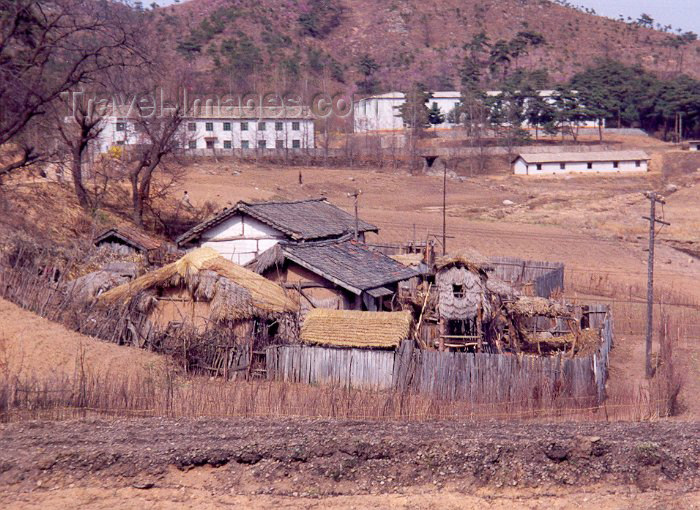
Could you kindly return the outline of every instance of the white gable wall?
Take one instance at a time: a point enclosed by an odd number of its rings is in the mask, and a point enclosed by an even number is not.
[[[261,253],[274,246],[280,241],[287,238],[283,233],[249,216],[238,214],[205,232],[199,242],[199,246],[206,246],[214,249],[227,259],[241,265],[248,263]]]
[[[513,165],[513,170],[515,175],[549,175],[577,173],[615,173],[648,172],[648,161],[644,160],[640,160],[640,167],[637,166],[637,160],[629,161],[619,161],[616,169],[613,161],[605,162],[597,161],[592,163],[592,168],[588,168],[588,162],[564,162],[564,168],[561,168],[562,162],[556,162],[542,163],[539,170],[536,163],[526,163],[522,158],[518,158]]]

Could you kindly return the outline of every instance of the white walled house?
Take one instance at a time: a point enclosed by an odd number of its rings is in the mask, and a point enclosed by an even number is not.
[[[689,150],[693,152],[699,152],[700,150],[700,140],[691,140],[687,142],[689,145]]]
[[[206,107],[197,109],[186,117],[180,128],[181,149],[185,152],[199,150],[200,152],[215,149],[219,152],[236,149],[288,149],[297,150],[315,148],[315,137],[313,117],[307,107],[271,107],[250,109],[235,107]],[[96,142],[98,152],[107,152],[111,147],[143,143],[143,138],[140,134],[134,112],[128,113],[125,108],[120,108],[118,113],[105,116],[102,125],[102,131]]]
[[[206,246],[214,249],[227,259],[241,265],[246,264],[281,241],[305,242],[338,239],[354,233],[355,225],[355,217],[321,198],[296,201],[286,201],[253,203],[239,202],[233,207],[222,211],[216,215],[191,229],[176,240],[179,248],[192,249]],[[365,241],[365,232],[378,232],[377,226],[359,220],[358,225],[358,240]]]
[[[644,151],[604,151],[600,152],[548,153],[531,154],[522,152],[512,163],[514,175],[551,175],[577,173],[589,174],[604,173],[618,173],[647,172],[650,158]]]

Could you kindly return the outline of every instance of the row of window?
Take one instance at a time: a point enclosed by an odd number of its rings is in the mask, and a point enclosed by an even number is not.
[[[561,170],[565,170],[566,168],[566,163],[560,163],[559,166]],[[613,168],[619,168],[619,162],[614,160],[613,164]],[[588,161],[587,165],[587,169],[593,169],[593,163]],[[541,170],[543,169],[543,165],[541,164],[536,164],[536,168],[537,170]],[[641,161],[637,160],[639,161],[635,161],[635,165],[637,168],[641,167]]]
[[[267,131],[267,122],[262,121],[257,123],[257,131]],[[209,132],[214,131],[214,122],[205,122],[205,130]],[[232,122],[223,122],[223,131],[232,131]],[[249,131],[249,122],[240,122],[240,131]],[[275,122],[275,131],[284,131],[284,122]],[[292,121],[292,131],[300,131],[300,122],[296,121]],[[197,131],[197,122],[192,122],[188,124],[188,131]]]
[[[126,131],[126,122],[116,122],[116,131]],[[257,127],[258,131],[265,131],[267,128],[267,123],[263,121],[257,123]],[[214,122],[205,122],[205,130],[210,132],[214,131]],[[232,122],[223,122],[223,131],[232,131]],[[249,131],[249,122],[240,122],[240,131]],[[275,131],[284,131],[284,122],[275,122]],[[300,131],[300,122],[296,121],[292,121],[292,131]],[[197,131],[197,122],[190,122],[188,125],[188,131]]]
[[[216,140],[206,140],[206,149],[212,149],[216,148]],[[275,144],[275,149],[286,149],[284,140],[277,140]],[[192,140],[188,142],[188,149],[198,149],[198,144],[197,140]],[[257,143],[257,148],[262,149],[268,148],[266,140],[259,140]],[[301,140],[292,140],[292,144],[291,148],[296,149],[301,149]],[[232,141],[228,140],[223,140],[223,149],[232,149]],[[244,139],[241,143],[241,149],[251,149],[250,142]]]

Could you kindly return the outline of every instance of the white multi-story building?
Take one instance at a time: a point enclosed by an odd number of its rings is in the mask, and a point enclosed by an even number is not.
[[[315,138],[313,117],[307,107],[270,107],[251,109],[234,107],[228,108],[208,107],[195,110],[193,114],[186,116],[180,127],[178,138],[184,151],[197,151],[201,153],[207,150],[223,151],[237,149],[288,149],[297,150],[315,148]],[[103,121],[102,130],[96,142],[99,152],[106,152],[113,146],[136,145],[145,142],[136,115],[125,108],[120,108],[118,113],[105,116]]]
[[[405,125],[400,113],[400,108],[405,102],[405,94],[401,92],[391,92],[368,97],[355,102],[354,107],[354,128],[355,132],[395,131],[404,129]],[[432,93],[432,98],[428,100],[427,107],[431,108],[434,102],[439,107],[441,112],[445,117],[445,122],[442,127],[452,127],[456,125],[450,115],[461,102],[461,93],[457,91],[441,91]],[[577,128],[598,128],[598,119],[590,119],[577,122]],[[553,103],[557,91],[551,90],[542,90],[537,93],[546,101]],[[487,91],[486,94],[491,97],[497,97],[503,92],[499,91]],[[531,128],[528,122],[524,122],[522,128]]]
[[[616,173],[647,172],[650,158],[644,151],[599,151],[597,152],[568,152],[532,154],[522,153],[513,161],[513,174],[518,175],[550,175],[576,173]]]

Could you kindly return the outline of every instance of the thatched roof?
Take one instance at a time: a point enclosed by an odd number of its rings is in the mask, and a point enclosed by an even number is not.
[[[561,304],[542,297],[538,297],[520,296],[516,301],[507,304],[508,311],[514,314],[524,316],[537,316],[560,317],[570,315],[567,307]]]
[[[410,253],[406,254],[402,254],[390,255],[390,258],[406,266],[411,267],[416,267],[420,266],[423,262],[424,258],[423,254],[419,253]]]
[[[301,340],[306,343],[340,347],[373,348],[397,348],[401,342],[410,337],[413,320],[410,311],[396,312],[370,312],[339,310],[313,309],[309,312],[301,330]]]
[[[191,252],[175,262],[146,274],[130,283],[116,288],[102,295],[100,301],[106,303],[128,303],[150,291],[161,289],[183,287],[187,288],[195,300],[210,302],[214,319],[219,320],[229,319],[233,320],[263,315],[295,312],[297,307],[294,301],[287,297],[282,287],[249,270],[223,258],[213,249],[206,247]]]
[[[492,265],[488,258],[473,249],[466,248],[444,256],[437,259],[435,264],[437,271],[449,266],[463,266],[472,271],[486,271],[492,269]]]

